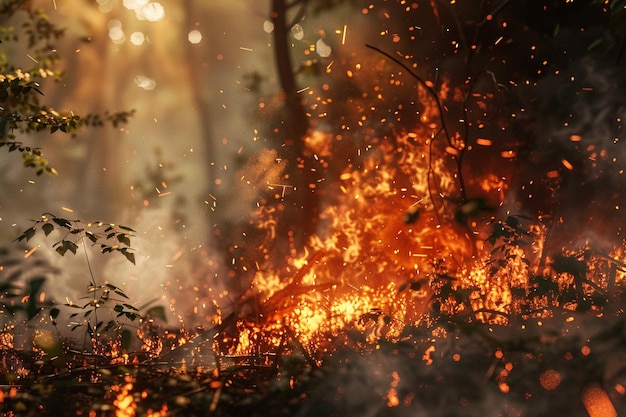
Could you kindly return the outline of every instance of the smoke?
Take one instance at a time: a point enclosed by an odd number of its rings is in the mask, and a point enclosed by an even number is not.
[[[525,191],[518,196],[524,205],[534,211],[552,216],[559,229],[555,238],[562,244],[571,244],[586,240],[590,236],[596,241],[610,247],[622,240],[625,223],[621,212],[626,202],[626,189],[624,182],[623,160],[626,156],[622,144],[625,139],[622,129],[622,122],[626,116],[626,99],[621,92],[619,72],[604,61],[590,55],[572,63],[558,75],[550,76],[540,80],[532,90],[534,98],[528,101],[535,104],[532,114],[536,117],[529,125],[536,130],[521,153],[520,175],[522,186]]]
[[[229,189],[223,192],[221,199],[217,203],[217,209],[215,214],[216,222],[222,225],[232,224],[233,222],[241,223],[248,219],[262,196],[272,190],[282,194],[283,188],[290,186],[282,181],[282,174],[287,161],[279,159],[277,151],[270,149],[260,149],[248,159],[245,163],[236,173],[237,182],[233,182]]]
[[[513,409],[519,412],[526,407],[514,398],[503,395],[489,376],[493,361],[483,350],[477,350],[468,344],[459,360],[453,360],[449,348],[453,340],[443,338],[431,345],[395,346],[382,346],[364,355],[356,355],[352,352],[337,352],[326,361],[316,377],[323,381],[308,392],[308,401],[297,415],[303,417],[320,415],[363,416],[391,416],[444,417],[454,415],[485,417],[508,416]]]

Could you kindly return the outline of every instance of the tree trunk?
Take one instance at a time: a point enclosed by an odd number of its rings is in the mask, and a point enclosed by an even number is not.
[[[271,18],[274,25],[273,39],[274,43],[275,60],[280,84],[285,101],[284,117],[279,128],[279,155],[288,162],[285,179],[286,183],[294,187],[293,191],[284,197],[284,210],[278,226],[279,238],[289,242],[288,249],[284,256],[292,256],[301,252],[310,236],[315,233],[319,212],[319,198],[315,188],[316,182],[315,171],[311,170],[312,154],[306,148],[304,140],[309,126],[308,118],[302,101],[299,95],[291,59],[289,34],[292,25],[288,22],[288,10],[290,6],[285,0],[272,0]]]
[[[274,25],[273,37],[274,41],[275,61],[277,69],[279,82],[285,98],[285,109],[288,117],[285,121],[284,131],[289,136],[287,145],[291,145],[297,148],[301,146],[301,140],[306,134],[308,127],[308,121],[304,107],[298,93],[292,63],[290,52],[290,44],[289,39],[290,27],[287,14],[289,6],[286,4],[286,0],[272,0],[271,18]]]

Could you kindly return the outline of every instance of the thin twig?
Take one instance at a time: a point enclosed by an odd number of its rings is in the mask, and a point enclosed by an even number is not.
[[[388,53],[374,46],[369,44],[365,44],[365,46],[376,51],[390,59],[399,65],[403,68],[425,88],[427,92],[431,95],[435,102],[438,108],[441,126],[441,131],[443,131],[445,135],[447,141],[450,146],[453,146],[449,133],[447,129],[444,117],[444,109],[442,104],[436,92],[433,88],[429,86],[427,82],[417,74],[409,67],[404,63]]]

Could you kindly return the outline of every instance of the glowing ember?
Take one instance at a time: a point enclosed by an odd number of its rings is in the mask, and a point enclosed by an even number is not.
[[[544,389],[549,390],[553,390],[557,389],[561,382],[561,378],[560,374],[556,371],[552,369],[545,370],[540,376],[540,384]]]
[[[137,405],[134,399],[133,392],[133,385],[132,380],[127,380],[125,384],[113,385],[110,390],[115,394],[115,398],[112,404],[116,407],[115,414],[116,417],[132,417],[136,416]]]
[[[584,388],[582,395],[582,401],[590,417],[617,417],[618,414],[605,390],[599,384],[592,384]]]

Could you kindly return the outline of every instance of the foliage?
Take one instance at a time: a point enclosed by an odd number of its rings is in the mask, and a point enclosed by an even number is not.
[[[62,72],[54,69],[59,59],[51,42],[60,38],[65,31],[56,27],[42,10],[31,11],[27,2],[16,0],[2,2],[3,19],[17,19],[22,21],[19,34],[13,26],[2,25],[2,40],[4,45],[13,43],[20,49],[23,40],[34,65],[30,68],[22,68],[12,65],[5,53],[0,54],[0,105],[2,110],[0,114],[0,146],[6,146],[10,152],[17,150],[23,155],[24,166],[36,168],[38,176],[43,173],[56,174],[56,170],[48,165],[47,160],[43,158],[40,149],[27,146],[15,140],[14,130],[18,130],[21,133],[33,133],[48,128],[52,131],[59,130],[66,133],[77,127],[78,117],[72,114],[62,115],[41,103],[39,98],[43,93],[40,88],[40,81],[46,78],[60,79]]]
[[[60,59],[54,44],[64,36],[65,31],[52,22],[43,9],[33,7],[29,0],[5,0],[0,3],[0,43],[9,50],[20,50],[29,58],[28,65],[15,65],[4,50],[0,54],[0,147],[22,155],[23,166],[37,169],[37,176],[44,173],[56,175],[56,171],[43,156],[41,149],[30,146],[16,139],[16,134],[27,135],[41,132],[73,134],[82,126],[99,127],[109,123],[115,127],[127,122],[135,111],[95,113],[81,117],[72,112],[60,113],[42,102],[43,93],[40,83],[48,79],[59,81],[64,73],[57,69]],[[26,243],[42,232],[44,237],[55,236],[60,238],[51,245],[60,256],[70,253],[75,254],[83,246],[90,278],[87,293],[88,303],[77,305],[67,299],[66,307],[81,310],[68,316],[73,323],[72,330],[84,326],[95,350],[105,342],[99,338],[106,332],[119,336],[124,350],[129,348],[131,339],[129,331],[124,327],[126,323],[146,320],[165,319],[164,309],[160,306],[153,307],[140,315],[141,308],[134,307],[123,290],[110,283],[98,284],[93,273],[87,249],[88,243],[103,253],[120,253],[128,261],[135,265],[135,256],[130,245],[134,230],[129,227],[99,222],[91,223],[63,218],[46,213],[14,240],[19,243]],[[49,309],[49,318],[56,327],[61,310],[44,296],[43,288],[51,272],[58,273],[33,254],[36,248],[32,248],[21,259],[10,256],[10,251],[6,251],[0,269],[3,273],[0,289],[0,310],[5,317],[13,317],[23,311],[28,321],[32,323],[43,309]],[[34,339],[36,347],[52,357],[62,354],[65,348],[42,330]],[[63,360],[53,360],[53,364],[63,368]],[[102,320],[104,312],[110,312],[110,320]]]
[[[114,358],[120,353],[127,354],[131,352],[132,344],[134,338],[129,326],[139,330],[146,322],[151,323],[155,318],[165,322],[166,318],[164,309],[161,305],[148,308],[148,305],[140,307],[133,306],[129,298],[122,289],[110,283],[100,285],[89,284],[86,295],[81,300],[88,300],[85,304],[76,304],[68,299],[64,306],[75,312],[71,313],[67,317],[71,331],[81,328],[85,329],[85,333],[91,342],[91,351]],[[57,321],[62,309],[53,306],[50,310],[50,318],[53,325],[57,327]],[[112,353],[119,348],[119,353]]]
[[[33,220],[34,224],[15,239],[19,242],[23,241],[27,242],[39,232],[43,232],[46,237],[56,230],[62,233],[61,239],[53,244],[54,249],[63,257],[68,251],[76,255],[80,242],[84,243],[85,239],[89,240],[92,246],[99,246],[101,253],[111,253],[116,252],[122,254],[130,262],[135,264],[135,257],[130,247],[132,234],[136,231],[126,226],[102,223],[104,222],[85,223],[80,220],[70,220],[46,213],[39,219]]]
[[[0,40],[4,45],[13,44],[14,48],[27,50],[33,65],[28,68],[13,65],[6,53],[0,53],[0,147],[6,146],[9,152],[18,151],[22,154],[24,166],[35,168],[38,176],[43,173],[56,175],[57,172],[42,155],[41,149],[25,145],[16,139],[15,133],[32,134],[46,130],[50,132],[74,133],[81,127],[101,127],[106,123],[116,127],[124,123],[134,114],[134,110],[126,111],[87,114],[82,118],[72,112],[61,113],[43,103],[40,98],[44,95],[39,84],[47,79],[60,80],[63,74],[57,67],[60,60],[53,42],[62,39],[65,31],[53,23],[42,8],[32,10],[29,0],[5,0],[0,6],[2,20],[14,20],[21,23],[19,32],[13,25],[5,25],[0,21]]]
[[[27,242],[36,236],[38,232],[42,232],[46,237],[57,231],[61,238],[51,245],[59,255],[63,256],[69,252],[76,255],[80,246],[88,243],[93,247],[97,247],[101,253],[119,253],[125,257],[127,261],[135,264],[135,257],[131,247],[131,238],[135,230],[122,225],[106,224],[102,222],[86,223],[79,220],[70,220],[50,214],[45,214],[39,219],[33,221],[34,225],[27,229],[16,238],[17,242]],[[81,305],[68,300],[64,305],[70,308],[81,310],[82,314],[78,312],[70,314],[69,318],[73,323],[71,331],[84,326],[92,342],[98,340],[102,334],[123,327],[119,319],[124,318],[132,322],[143,317],[139,313],[139,309],[128,303],[129,299],[122,289],[110,283],[98,285],[92,272],[87,252],[85,247],[85,254],[91,279],[87,292],[87,297],[89,301]],[[102,309],[107,309],[114,314],[111,319],[106,321],[99,319],[98,312]],[[50,310],[50,317],[55,325],[60,312],[59,308],[55,307]],[[153,316],[165,318],[161,307],[155,307],[148,313]],[[124,344],[123,349],[128,349],[130,341],[129,335],[123,335]],[[40,287],[45,279],[42,278],[37,281]],[[82,322],[75,322],[76,317],[82,318]],[[31,302],[36,303],[37,297],[33,297]],[[29,313],[29,319],[35,316]]]

